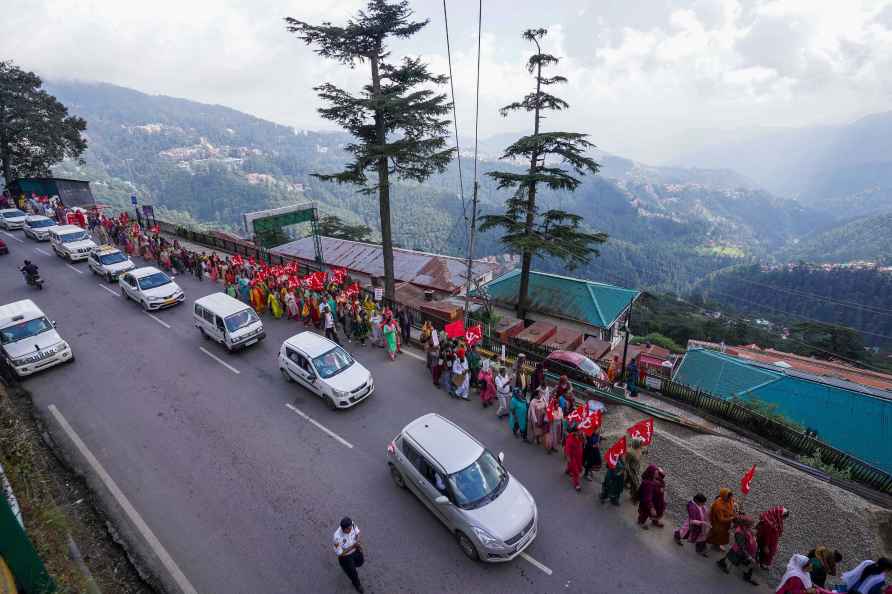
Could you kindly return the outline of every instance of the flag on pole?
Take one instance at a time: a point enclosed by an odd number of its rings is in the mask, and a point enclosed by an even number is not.
[[[756,465],[754,464],[749,471],[746,472],[742,478],[740,484],[742,494],[748,494],[751,489],[751,483],[754,477],[756,469]]]
[[[569,424],[579,424],[585,417],[586,406],[581,404],[576,407],[576,409],[569,413],[566,418]]]
[[[653,434],[654,421],[652,417],[641,421],[637,423],[628,429],[627,430],[627,434],[633,439],[637,438],[643,440],[643,445],[648,446],[652,444]]]
[[[469,347],[474,345],[481,340],[482,336],[482,325],[478,325],[467,328],[465,332],[465,336],[467,343]]]
[[[578,424],[577,428],[583,432],[586,436],[590,436],[600,428],[602,420],[602,410],[589,411],[582,421]]]
[[[625,436],[621,438],[608,449],[606,453],[606,460],[608,467],[612,469],[615,468],[618,461],[626,452],[626,439]]]
[[[331,271],[332,282],[339,286],[343,284],[346,279],[347,275],[347,270],[344,268],[333,268]]]
[[[448,338],[453,339],[459,338],[464,336],[465,332],[464,321],[460,319],[444,326],[444,329]]]

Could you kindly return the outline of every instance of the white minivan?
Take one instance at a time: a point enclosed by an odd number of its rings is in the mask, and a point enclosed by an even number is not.
[[[265,338],[265,333],[262,322],[255,312],[252,307],[222,292],[218,292],[198,299],[194,302],[193,313],[194,324],[205,338],[215,340],[231,351],[250,346]]]
[[[57,255],[69,261],[77,261],[87,259],[91,251],[98,247],[85,230],[76,225],[59,225],[49,228],[49,235],[52,248]]]
[[[24,377],[57,364],[74,360],[74,356],[67,342],[60,337],[55,328],[55,322],[51,322],[33,301],[27,299],[0,306],[0,347],[4,359],[17,376]]]
[[[369,397],[374,392],[374,384],[370,372],[339,345],[324,337],[309,331],[304,331],[285,340],[281,346],[278,360],[281,373],[290,382],[296,382],[322,398],[331,409],[349,408]]]

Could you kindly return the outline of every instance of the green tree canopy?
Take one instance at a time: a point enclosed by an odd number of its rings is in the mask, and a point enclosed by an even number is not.
[[[0,159],[3,175],[7,184],[20,177],[49,176],[51,166],[66,158],[79,159],[87,146],[87,141],[82,135],[86,128],[85,120],[68,114],[67,108],[54,97],[41,89],[43,82],[34,72],[26,72],[10,61],[0,61]]]
[[[437,93],[434,88],[448,81],[447,77],[430,74],[426,64],[417,58],[408,57],[393,62],[385,41],[392,38],[409,38],[429,22],[410,20],[413,13],[406,1],[391,3],[384,0],[369,0],[366,7],[342,27],[326,22],[316,26],[293,18],[286,18],[287,28],[322,56],[354,68],[358,65],[369,64],[371,81],[358,93],[352,93],[327,82],[315,88],[325,105],[319,111],[323,117],[336,123],[355,137],[356,141],[344,147],[353,158],[341,172],[328,174],[315,173],[319,179],[361,186],[366,193],[378,193],[386,294],[391,299],[394,295],[393,250],[390,205],[390,175],[422,183],[435,172],[442,172],[452,158],[453,150],[445,146],[450,121],[444,118],[452,108],[444,94]],[[370,186],[369,173],[374,174],[374,183]]]
[[[575,191],[585,173],[598,173],[599,165],[584,152],[594,147],[585,134],[572,132],[542,132],[543,111],[561,110],[570,107],[565,101],[545,91],[550,86],[568,81],[564,76],[544,77],[542,68],[558,64],[558,57],[541,52],[540,40],[548,33],[545,29],[526,30],[522,36],[536,46],[536,53],[529,58],[527,69],[535,78],[535,90],[518,102],[511,103],[500,110],[502,117],[514,111],[533,112],[533,133],[522,137],[505,149],[502,159],[521,160],[530,164],[525,172],[507,171],[494,171],[487,174],[496,180],[498,189],[513,189],[513,194],[506,202],[505,213],[481,216],[480,231],[503,228],[502,243],[523,257],[517,309],[518,317],[524,319],[527,310],[529,279],[533,256],[559,257],[569,269],[588,262],[597,252],[594,246],[607,240],[605,233],[589,233],[580,226],[583,220],[581,216],[555,208],[541,213],[536,201],[536,190],[541,184],[553,190]]]
[[[361,242],[368,242],[371,234],[371,230],[368,226],[361,224],[355,225],[351,225],[345,222],[337,216],[333,215],[324,215],[319,222],[319,235],[340,239],[344,239]]]

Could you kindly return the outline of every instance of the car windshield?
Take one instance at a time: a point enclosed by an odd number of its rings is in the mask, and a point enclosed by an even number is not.
[[[53,326],[45,317],[40,317],[11,326],[0,330],[0,343],[7,344],[31,337],[47,331],[52,330]]]
[[[57,223],[51,219],[39,219],[37,220],[32,220],[28,222],[28,226],[32,228],[41,228],[53,226]]]
[[[67,243],[89,239],[84,231],[78,231],[61,235],[61,239],[63,243]]]
[[[474,463],[464,469],[447,477],[456,505],[463,508],[474,508],[494,499],[504,488],[508,480],[508,473],[494,455],[486,449]]]
[[[2,213],[5,218],[10,218],[23,217],[27,214],[20,210],[16,209],[12,209],[10,210],[6,210]]]
[[[114,253],[104,254],[99,256],[100,262],[104,265],[108,265],[123,262],[127,260],[127,257],[121,252],[112,252]]]
[[[329,378],[339,373],[353,365],[354,361],[349,353],[339,346],[337,346],[324,354],[313,359],[313,364],[320,376],[324,379]]]
[[[150,290],[164,285],[171,282],[170,278],[164,272],[158,272],[138,279],[138,285],[141,290]]]
[[[225,318],[225,323],[227,330],[231,333],[250,325],[259,320],[258,316],[253,309],[248,308]]]
[[[587,374],[593,376],[598,377],[601,375],[602,371],[599,366],[589,359],[584,357],[579,360],[578,364],[579,368]]]

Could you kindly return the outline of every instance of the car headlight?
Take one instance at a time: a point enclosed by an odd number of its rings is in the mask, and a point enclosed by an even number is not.
[[[478,527],[472,527],[473,532],[477,536],[481,543],[487,546],[504,546],[503,543],[489,533],[485,529]]]
[[[69,345],[65,342],[63,340],[56,348],[56,352],[62,352],[69,349]]]
[[[161,297],[157,297],[151,296],[147,298],[149,299],[148,300],[153,302],[162,301],[163,301],[163,298]]]
[[[25,365],[28,361],[29,357],[22,357],[17,359],[13,359],[13,365],[18,366]]]
[[[343,399],[349,398],[350,394],[350,391],[333,390],[336,397]]]

